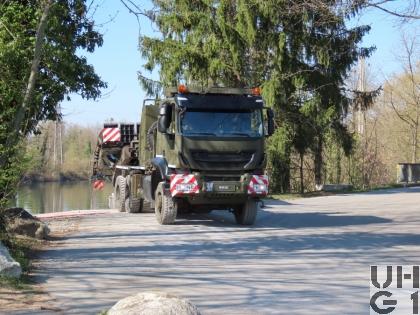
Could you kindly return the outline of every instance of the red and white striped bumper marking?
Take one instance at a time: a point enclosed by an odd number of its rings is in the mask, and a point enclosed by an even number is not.
[[[93,187],[96,190],[102,190],[104,188],[105,184],[106,183],[102,180],[96,180],[95,182],[94,180]]]
[[[199,186],[197,181],[194,175],[192,174],[173,174],[171,175],[170,184],[170,191],[172,196],[178,196],[186,194],[195,194],[199,193]]]
[[[104,143],[109,142],[117,142],[121,140],[121,136],[120,129],[118,128],[104,128],[102,131],[102,138]]]
[[[268,193],[268,187],[269,183],[267,175],[252,175],[250,182],[248,186],[248,194],[253,195],[267,195]]]

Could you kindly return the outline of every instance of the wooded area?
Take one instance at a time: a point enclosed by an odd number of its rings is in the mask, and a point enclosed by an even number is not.
[[[415,35],[403,37],[402,71],[384,81],[368,81],[359,69],[355,80],[350,74],[360,61],[368,59],[374,47],[361,47],[360,42],[371,27],[366,25],[350,27],[348,22],[367,8],[376,8],[400,19],[400,23],[419,18],[418,1],[407,1],[407,6],[396,11],[386,4],[392,1],[358,0],[337,1],[327,0],[276,1],[252,0],[152,1],[153,9],[147,11],[141,7],[142,3],[131,0],[120,0],[138,18],[150,21],[161,34],[157,37],[141,36],[140,47],[147,72],[139,72],[139,80],[151,95],[158,96],[163,87],[180,83],[241,87],[261,86],[265,103],[276,111],[277,129],[267,148],[268,167],[274,192],[311,191],[321,184],[346,182],[365,188],[394,182],[396,162],[418,162],[420,98],[419,44]],[[0,7],[0,208],[13,193],[22,174],[37,171],[54,174],[59,171],[85,175],[94,135],[90,129],[67,126],[62,131],[63,154],[58,154],[50,131],[56,127],[55,122],[39,123],[48,120],[61,120],[57,105],[72,93],[78,93],[87,98],[97,99],[106,85],[79,51],[92,52],[104,42],[102,36],[96,29],[92,14],[93,2],[82,0],[60,1],[34,1],[0,0]],[[160,81],[149,80],[147,71],[159,70]]]

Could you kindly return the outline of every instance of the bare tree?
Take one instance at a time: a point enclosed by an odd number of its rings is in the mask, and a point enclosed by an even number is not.
[[[391,106],[398,118],[408,127],[411,147],[411,159],[413,163],[417,162],[418,156],[420,129],[420,74],[419,47],[415,36],[409,37],[404,35],[402,41],[403,42],[404,54],[403,60],[404,64],[404,71],[401,75],[395,76],[386,82],[384,90],[384,101]]]
[[[364,2],[364,7],[372,7],[402,19],[406,21],[414,19],[416,20],[420,19],[420,0],[409,0],[399,1],[398,6],[390,7],[397,2],[394,0],[350,0],[356,2]],[[403,6],[399,5],[403,3],[405,4]]]

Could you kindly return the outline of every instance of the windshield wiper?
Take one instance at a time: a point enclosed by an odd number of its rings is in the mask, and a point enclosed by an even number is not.
[[[189,135],[205,135],[218,136],[214,133],[206,132],[193,132],[191,133],[186,134]]]
[[[227,134],[228,135],[235,135],[242,136],[251,137],[248,133],[244,133],[235,132]]]

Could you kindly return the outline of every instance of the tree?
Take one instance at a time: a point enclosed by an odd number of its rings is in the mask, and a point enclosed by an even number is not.
[[[36,1],[0,0],[0,7],[0,167],[2,171],[0,178],[0,185],[1,189],[0,198],[2,206],[12,192],[20,173],[16,167],[20,163],[19,158],[23,156],[19,143],[27,135],[36,131],[38,122],[47,119],[60,119],[56,105],[71,93],[79,93],[86,98],[96,98],[100,96],[100,90],[106,86],[78,50],[93,52],[95,48],[102,45],[102,35],[95,30],[94,23],[88,13],[88,7],[85,0],[51,1]]]
[[[384,88],[384,102],[393,109],[398,118],[407,126],[410,140],[411,162],[416,163],[418,158],[420,127],[420,64],[419,60],[420,52],[418,44],[414,35],[411,39],[404,35],[402,42],[405,51],[404,62],[404,72],[386,81]]]
[[[344,13],[341,6],[342,1],[321,0],[313,1],[281,1],[269,2],[260,0],[214,1],[200,1],[184,0],[173,2],[155,0],[153,10],[142,11],[130,1],[122,0],[132,12],[147,17],[154,22],[163,36],[158,38],[143,36],[140,41],[140,49],[146,61],[145,70],[159,69],[161,85],[168,86],[182,81],[206,86],[210,84],[241,87],[262,85],[265,102],[274,108],[283,128],[279,128],[272,141],[282,141],[282,145],[274,143],[268,148],[274,166],[282,173],[290,171],[290,159],[291,145],[300,141],[293,141],[293,135],[299,135],[299,129],[293,130],[303,121],[310,126],[314,141],[305,143],[313,153],[315,166],[315,180],[319,185],[322,181],[322,156],[325,134],[333,130],[342,144],[349,144],[349,136],[341,120],[350,102],[343,90],[343,82],[352,64],[361,56],[369,56],[371,49],[357,47],[363,36],[369,29],[368,25],[348,29],[345,20],[362,8],[356,0]],[[150,93],[156,92],[156,84],[141,74],[140,79]],[[283,191],[288,189],[289,174],[273,181],[284,181],[278,185]],[[303,153],[307,151],[300,147]]]

